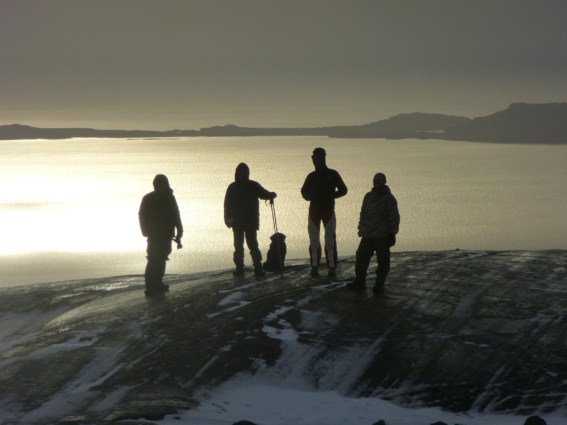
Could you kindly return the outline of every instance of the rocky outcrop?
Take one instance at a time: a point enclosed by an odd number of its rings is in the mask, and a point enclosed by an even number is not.
[[[393,268],[382,295],[347,290],[344,283],[354,276],[352,259],[338,263],[339,280],[311,278],[308,263],[288,262],[284,279],[276,274],[261,278],[235,278],[230,271],[166,276],[171,290],[160,298],[143,297],[143,276],[128,276],[1,289],[0,305],[0,423],[43,423],[79,417],[80,423],[100,423],[130,419],[157,419],[173,412],[196,407],[204,390],[244,374],[288,387],[300,379],[303,389],[334,391],[349,397],[379,397],[404,406],[438,406],[451,411],[503,412],[526,415],[551,411],[563,406],[567,385],[567,251],[468,252],[464,251],[393,253]]]
[[[541,104],[513,103],[507,109],[488,116],[475,118],[468,124],[461,124],[448,129],[443,133],[442,137],[448,140],[479,141],[483,142],[514,143],[567,144],[567,103],[551,103]]]

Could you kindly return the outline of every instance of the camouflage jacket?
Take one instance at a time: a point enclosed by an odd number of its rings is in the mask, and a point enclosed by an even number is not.
[[[390,234],[397,234],[399,230],[400,218],[397,201],[388,186],[385,186],[378,190],[374,188],[365,195],[361,210],[358,228],[361,236],[366,237],[377,238],[386,237]]]

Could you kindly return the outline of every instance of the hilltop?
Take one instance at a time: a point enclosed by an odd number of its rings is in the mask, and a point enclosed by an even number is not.
[[[443,137],[449,140],[480,141],[487,142],[533,143],[537,141],[539,143],[554,144],[567,143],[567,103],[530,104],[524,103],[513,103],[507,109],[485,117],[474,118],[470,123],[457,125],[449,128],[443,133]]]
[[[345,398],[379,398],[404,407],[438,407],[451,412],[468,412],[472,415],[502,413],[519,415],[544,414],[555,411],[563,421],[567,376],[567,250],[544,251],[473,252],[463,251],[393,253],[392,271],[384,294],[347,291],[344,283],[353,276],[354,260],[340,261],[337,280],[311,278],[308,263],[289,261],[284,279],[279,276],[233,278],[230,270],[187,275],[167,275],[171,289],[161,298],[144,298],[142,276],[126,276],[1,289],[0,303],[0,423],[110,423],[144,418],[154,420],[186,410],[196,411],[200,405],[212,405],[226,424],[249,418],[234,417],[233,407],[214,398],[215,389],[227,383],[238,393],[240,386],[263,385],[308,393],[332,391]],[[469,424],[491,423],[482,417]],[[524,423],[520,418],[501,423]],[[382,416],[387,424],[396,423]]]

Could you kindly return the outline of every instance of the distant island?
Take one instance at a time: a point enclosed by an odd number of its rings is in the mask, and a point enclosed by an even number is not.
[[[90,138],[152,138],[193,137],[274,136],[323,136],[338,138],[430,139],[503,143],[567,144],[567,102],[538,104],[513,103],[507,109],[487,116],[471,119],[466,117],[418,112],[401,114],[379,121],[361,125],[305,128],[265,128],[241,127],[234,125],[216,126],[192,130],[151,131],[145,130],[100,130],[88,128],[39,128],[18,124],[0,126],[0,140],[45,139]]]

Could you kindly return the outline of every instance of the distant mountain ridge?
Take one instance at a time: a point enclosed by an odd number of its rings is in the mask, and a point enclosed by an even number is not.
[[[520,103],[513,103],[507,109],[487,116],[471,119],[467,117],[416,112],[400,114],[387,119],[362,125],[303,128],[265,128],[241,127],[234,125],[216,126],[192,130],[151,131],[147,130],[100,130],[88,128],[39,128],[17,124],[0,126],[0,140],[37,139],[97,138],[194,137],[269,136],[327,136],[333,138],[440,139],[445,140],[505,143],[560,144],[567,144],[567,102],[538,104]]]
[[[468,125],[458,125],[447,129],[443,134],[445,139],[450,140],[479,141],[491,142],[532,143],[537,142],[550,144],[567,143],[567,103],[530,104],[526,103],[513,103],[506,110],[497,112],[489,116],[474,118]]]
[[[42,139],[65,139],[78,137],[83,138],[99,138],[103,137],[108,138],[143,137],[167,137],[190,136],[200,135],[198,131],[192,130],[151,131],[145,130],[100,130],[88,128],[39,128],[18,124],[0,126],[0,140]]]

